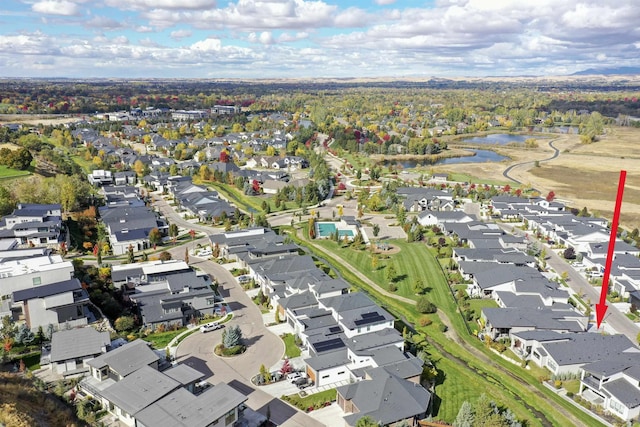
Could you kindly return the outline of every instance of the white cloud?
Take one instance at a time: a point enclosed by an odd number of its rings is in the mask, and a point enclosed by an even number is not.
[[[379,5],[388,5],[392,4],[396,2],[396,0],[374,0],[375,3]]]
[[[277,40],[281,43],[292,42],[301,40],[306,39],[309,37],[309,33],[304,31],[302,32],[298,32],[294,34],[287,33],[283,33],[279,36]]]
[[[237,3],[230,2],[225,8],[206,10],[196,13],[189,11],[172,12],[158,8],[142,13],[143,17],[149,20],[152,25],[159,27],[167,27],[181,23],[188,22],[200,29],[226,28],[249,32],[265,31],[276,29],[298,29],[305,30],[322,27],[329,27],[333,25],[334,17],[338,11],[338,6],[328,4],[322,1],[290,0],[275,1],[253,0],[238,0]]]
[[[45,14],[56,15],[71,16],[78,15],[80,12],[78,5],[72,2],[64,0],[44,0],[33,4],[31,9],[35,12]]]
[[[135,28],[136,33],[137,32],[144,33],[152,32],[154,31],[153,28],[148,26],[143,25]]]
[[[188,37],[191,37],[193,33],[189,30],[178,30],[170,33],[170,37],[175,40],[181,40]]]
[[[106,0],[106,5],[124,10],[136,10],[143,11],[152,9],[175,10],[202,10],[211,9],[216,7],[216,0],[133,0]]]
[[[216,38],[209,38],[204,40],[199,41],[191,45],[191,49],[195,51],[208,52],[212,51],[216,51],[216,52],[221,50],[222,44],[220,40]]]

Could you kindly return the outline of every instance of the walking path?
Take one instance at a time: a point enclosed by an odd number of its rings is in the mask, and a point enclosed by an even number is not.
[[[536,161],[541,162],[547,162],[552,160],[558,157],[560,152],[553,144],[557,139],[549,141],[549,146],[554,152],[552,156],[547,158],[529,161],[512,164],[503,171],[503,176],[518,184],[522,184],[522,182],[514,178],[510,175],[511,171],[516,168],[525,165],[534,164]]]

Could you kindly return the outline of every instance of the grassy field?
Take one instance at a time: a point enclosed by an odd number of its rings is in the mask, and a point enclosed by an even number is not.
[[[0,180],[5,180],[26,176],[31,175],[31,172],[27,170],[21,170],[11,169],[6,166],[2,165],[0,165]]]

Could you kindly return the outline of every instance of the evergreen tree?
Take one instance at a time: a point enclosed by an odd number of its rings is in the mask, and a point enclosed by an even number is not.
[[[223,346],[226,348],[231,348],[241,344],[242,338],[242,333],[239,326],[235,325],[237,326],[232,326],[226,329],[223,335]]]
[[[472,406],[468,401],[464,401],[459,411],[453,424],[456,427],[473,427],[474,425],[475,418]]]

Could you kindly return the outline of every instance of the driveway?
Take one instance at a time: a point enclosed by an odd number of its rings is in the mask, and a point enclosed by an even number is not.
[[[279,425],[290,426],[309,426],[314,427],[323,425],[306,414],[295,409],[269,394],[253,386],[250,381],[251,377],[258,373],[262,364],[269,367],[280,361],[284,353],[284,344],[280,338],[269,331],[264,325],[260,311],[241,288],[231,274],[219,264],[204,260],[192,263],[217,280],[219,284],[219,290],[234,314],[233,319],[225,326],[240,325],[248,349],[244,354],[230,358],[222,358],[214,355],[214,348],[221,340],[222,330],[204,334],[199,332],[189,336],[181,342],[176,351],[176,357],[178,362],[190,365],[206,374],[208,381],[214,384],[225,382],[248,397],[247,406],[264,415],[270,412],[272,421]]]

